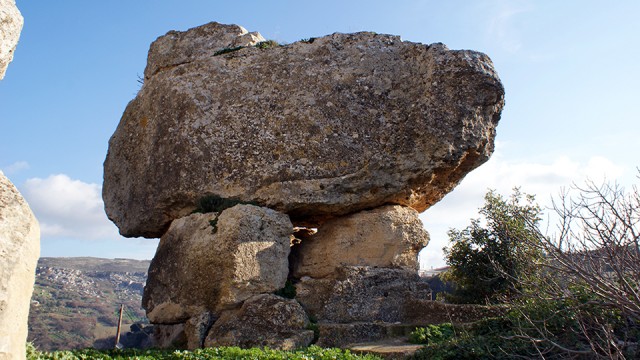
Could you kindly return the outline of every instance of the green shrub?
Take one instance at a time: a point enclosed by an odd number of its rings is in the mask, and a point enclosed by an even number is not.
[[[445,294],[446,301],[456,303],[473,303],[482,304],[486,302],[500,303],[524,290],[522,278],[534,276],[539,270],[543,255],[540,249],[537,228],[541,214],[541,208],[536,204],[533,195],[522,194],[516,187],[511,197],[507,199],[491,190],[485,196],[485,204],[479,211],[483,221],[474,218],[468,227],[462,230],[451,229],[448,234],[452,245],[444,249],[446,261],[450,268],[441,278],[445,281],[453,282],[455,286],[453,294]]]
[[[423,344],[438,343],[447,340],[453,336],[455,332],[452,323],[443,323],[445,324],[433,325],[429,325],[426,327],[420,327],[415,329],[409,336],[409,342],[416,344]]]
[[[261,49],[267,49],[276,47],[280,46],[280,44],[274,40],[265,40],[267,41],[263,41],[256,44],[255,47]]]

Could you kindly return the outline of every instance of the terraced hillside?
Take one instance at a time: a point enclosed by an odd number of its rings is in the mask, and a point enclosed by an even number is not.
[[[125,259],[104,259],[83,257],[81,258],[41,258],[38,263],[34,293],[32,298],[29,319],[29,339],[39,350],[55,350],[94,347],[99,348],[112,347],[116,329],[120,304],[124,304],[123,331],[127,331],[132,323],[146,321],[141,305],[142,292],[147,276],[149,261]]]

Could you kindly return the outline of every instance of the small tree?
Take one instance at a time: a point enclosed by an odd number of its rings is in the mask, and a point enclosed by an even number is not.
[[[634,185],[629,192],[617,184],[596,185],[593,181],[582,187],[575,186],[568,192],[563,192],[553,205],[553,212],[558,218],[556,233],[548,236],[538,232],[530,245],[538,246],[547,258],[542,275],[527,279],[528,289],[536,287],[536,291],[525,291],[513,305],[518,312],[517,337],[528,340],[537,347],[540,354],[564,354],[570,356],[611,359],[637,358],[640,354],[640,240],[640,192]],[[531,226],[535,224],[523,218]]]
[[[519,189],[515,188],[510,198],[506,199],[490,190],[485,196],[485,204],[479,211],[482,219],[473,219],[470,226],[462,230],[450,229],[449,234],[451,246],[444,249],[446,261],[450,268],[444,276],[445,280],[454,282],[457,286],[453,293],[446,296],[447,301],[459,303],[494,303],[502,301],[520,290],[521,286],[519,279],[525,273],[530,274],[538,270],[542,254],[537,242],[537,228],[541,211],[539,206],[535,204],[534,196],[521,193]]]

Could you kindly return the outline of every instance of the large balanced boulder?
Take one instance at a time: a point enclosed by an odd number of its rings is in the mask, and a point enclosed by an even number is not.
[[[0,80],[3,79],[8,65],[13,59],[15,49],[17,45],[23,24],[23,18],[16,6],[15,0],[0,0]]]
[[[30,302],[35,279],[35,271],[39,254],[40,229],[37,221],[27,203],[12,183],[0,172],[0,359],[24,359],[26,352],[25,347],[27,336],[27,327]]]
[[[237,205],[218,213],[194,214],[175,220],[165,235],[161,238],[156,254],[151,263],[143,297],[143,306],[147,312],[147,316],[152,323],[167,324],[183,323],[206,312],[216,315],[223,310],[240,306],[244,300],[258,294],[274,292],[284,286],[288,275],[288,257],[290,250],[290,235],[294,229],[287,215],[269,209],[251,205]]]
[[[104,166],[103,196],[107,214],[125,236],[161,237],[173,220],[190,214],[200,196],[210,195],[252,202],[289,214],[295,224],[317,225],[328,218],[395,203],[423,211],[450,191],[467,173],[487,160],[494,149],[495,130],[504,102],[504,90],[488,56],[468,50],[453,51],[441,44],[427,45],[403,41],[397,36],[370,33],[336,34],[281,46],[264,42],[252,47],[261,37],[237,26],[212,23],[183,32],[170,32],[151,44],[143,85],[136,98],[129,103],[111,140]]]
[[[417,273],[419,266],[417,253],[429,243],[429,236],[418,216],[418,212],[414,209],[398,205],[390,205],[329,220],[321,225],[315,234],[306,236],[301,239],[301,243],[293,248],[291,258],[292,276],[298,278],[309,276],[315,278],[321,278],[332,275],[342,266],[369,266],[395,268],[400,268]]]

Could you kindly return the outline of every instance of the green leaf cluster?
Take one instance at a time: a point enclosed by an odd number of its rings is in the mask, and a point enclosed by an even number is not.
[[[438,343],[453,337],[454,333],[454,326],[450,323],[442,323],[444,324],[433,325],[429,325],[426,327],[420,327],[411,332],[409,336],[409,342],[416,344],[421,344]]]
[[[499,303],[521,289],[520,278],[524,275],[533,275],[540,267],[540,262],[543,258],[543,253],[536,244],[538,224],[540,220],[541,211],[533,196],[524,194],[516,188],[510,198],[506,199],[492,191],[486,193],[484,206],[478,211],[482,218],[472,220],[471,225],[462,230],[451,229],[449,233],[450,247],[444,249],[447,263],[450,267],[449,271],[443,276],[443,280],[453,282],[456,286],[454,292],[446,296],[447,301],[457,303]]]

